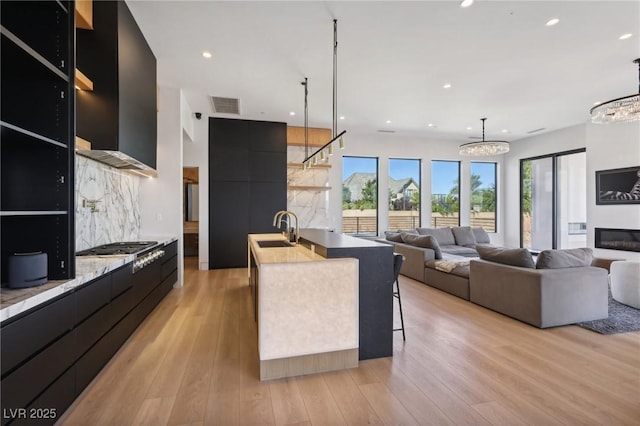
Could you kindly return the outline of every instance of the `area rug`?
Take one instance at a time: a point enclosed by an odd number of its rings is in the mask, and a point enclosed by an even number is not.
[[[605,319],[578,323],[575,325],[603,334],[610,334],[640,331],[640,310],[620,303],[613,299],[609,291],[609,317]]]

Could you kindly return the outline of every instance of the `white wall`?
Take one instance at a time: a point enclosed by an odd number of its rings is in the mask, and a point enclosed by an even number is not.
[[[181,121],[181,90],[174,88],[160,87],[159,94],[157,165],[158,178],[142,179],[140,186],[141,232],[142,238],[151,238],[155,236],[175,236],[179,237],[178,246],[178,286],[182,286],[184,266],[183,257],[183,213],[182,157],[183,133]]]
[[[360,134],[347,132],[344,138],[346,146],[344,150],[335,149],[330,161],[332,165],[330,171],[329,182],[331,187],[329,207],[331,223],[336,230],[340,230],[342,225],[342,156],[355,156],[378,157],[379,172],[378,193],[379,200],[386,200],[388,196],[388,159],[393,158],[400,158],[421,159],[421,187],[427,190],[423,192],[421,206],[421,222],[423,227],[428,227],[431,219],[430,191],[431,185],[431,160],[442,160],[461,161],[461,197],[462,201],[461,216],[461,225],[468,225],[470,218],[470,187],[469,183],[470,175],[470,161],[477,161],[498,162],[498,226],[497,233],[491,235],[492,242],[496,244],[503,244],[503,183],[501,162],[503,156],[478,158],[460,157],[458,153],[459,143],[391,134],[374,133],[370,134]],[[378,218],[378,234],[383,234],[387,227],[388,218],[387,201],[379,203]]]
[[[527,138],[511,144],[511,150],[506,156],[505,167],[505,219],[505,245],[518,247],[520,242],[520,207],[519,203],[520,193],[519,187],[520,179],[519,173],[520,159],[582,148],[586,148],[587,165],[585,178],[587,182],[587,246],[594,248],[594,227],[640,229],[640,205],[600,206],[595,205],[595,171],[636,166],[640,165],[640,123],[599,125],[587,123]],[[640,253],[595,249],[595,255],[606,258],[623,258],[631,260],[640,260]]]
[[[587,173],[588,227],[588,247],[594,247],[594,228],[619,228],[640,230],[640,205],[595,205],[595,171],[629,167],[640,166],[640,122],[635,123],[598,125],[589,123],[586,127],[587,157]],[[640,253],[599,249],[595,249],[596,255],[606,258],[624,258],[628,260],[640,261]]]
[[[199,175],[199,270],[205,270],[209,269],[209,201],[209,180],[208,137],[208,110],[203,107],[195,109],[189,105],[195,101],[183,96],[183,102],[189,110],[189,114],[184,114],[183,119],[190,123],[184,126],[191,126],[192,132],[192,136],[190,140],[185,139],[183,150],[184,155],[183,164],[186,167],[198,167]],[[201,119],[197,120],[191,112],[196,110],[203,111]]]

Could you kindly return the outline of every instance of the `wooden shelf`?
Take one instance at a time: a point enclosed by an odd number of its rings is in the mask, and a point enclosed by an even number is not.
[[[88,141],[84,139],[77,136],[76,135],[75,142],[75,147],[76,151],[79,150],[91,150],[91,143]]]
[[[86,29],[93,30],[93,0],[75,0],[75,22],[76,28]]]
[[[327,169],[332,167],[331,164],[315,164],[317,165],[312,165],[311,168],[323,169]],[[287,167],[292,168],[303,168],[303,163],[290,162],[288,164],[287,162]]]
[[[315,128],[309,128],[309,147],[323,147],[328,141],[332,139],[332,133],[331,129]],[[305,146],[305,128],[301,127],[287,126],[287,145],[292,146]]]
[[[79,70],[76,67],[75,74],[75,84],[76,88],[83,89],[81,90],[93,91],[93,82],[85,75]]]
[[[331,187],[325,186],[306,186],[288,185],[286,190],[301,191],[326,191],[331,189]]]

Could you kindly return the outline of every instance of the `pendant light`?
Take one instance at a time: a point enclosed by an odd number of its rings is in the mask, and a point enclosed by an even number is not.
[[[459,146],[459,154],[463,156],[487,156],[500,155],[509,152],[509,143],[505,141],[491,140],[485,140],[485,122],[488,118],[481,118],[482,122],[482,141],[466,143]]]
[[[617,122],[631,122],[640,120],[640,57],[632,62],[638,64],[639,74],[639,84],[638,93],[620,98],[611,100],[593,107],[590,111],[592,122],[598,124]]]
[[[337,129],[337,49],[338,45],[337,38],[337,20],[333,19],[333,32],[334,36],[333,47],[333,101],[332,105],[333,109],[333,115],[332,119],[333,123],[332,130],[332,139],[310,155],[308,155],[308,122],[306,118],[307,98],[307,79],[301,84],[305,85],[305,158],[303,161],[303,168],[309,164],[316,165],[318,160],[317,157],[319,153],[322,161],[326,161],[327,157],[327,151],[329,156],[333,154],[332,143],[338,140],[340,149],[344,149],[345,145],[342,136],[347,132],[344,130],[338,134]]]

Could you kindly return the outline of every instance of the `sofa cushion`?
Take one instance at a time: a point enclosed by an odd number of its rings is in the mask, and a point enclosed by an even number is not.
[[[435,238],[440,245],[454,245],[456,244],[454,236],[450,227],[444,228],[417,228],[418,234],[423,235],[429,235]]]
[[[424,248],[428,248],[433,250],[435,255],[435,259],[442,259],[442,252],[438,243],[436,239],[431,236],[425,235],[419,235],[408,233],[401,233],[402,238],[404,243],[414,246]]]
[[[386,240],[393,242],[397,242],[402,243],[403,241],[400,232],[397,232],[385,231],[385,236]]]
[[[576,248],[574,249],[544,250],[538,256],[536,264],[536,269],[559,269],[566,268],[590,266],[593,259],[593,250],[590,248]]]
[[[490,238],[487,232],[481,227],[473,227],[472,231],[474,235],[475,241],[478,244],[490,244],[491,242]]]
[[[445,253],[457,256],[466,257],[478,257],[478,253],[474,248],[455,245],[443,245],[440,246],[443,253]]]
[[[531,254],[526,248],[507,248],[484,245],[478,245],[476,248],[480,258],[486,260],[494,262],[513,266],[529,268],[536,268]]]
[[[456,245],[464,246],[471,245],[475,244],[476,242],[473,231],[472,231],[471,227],[467,226],[460,227],[455,227],[451,228],[452,232],[454,236]]]

